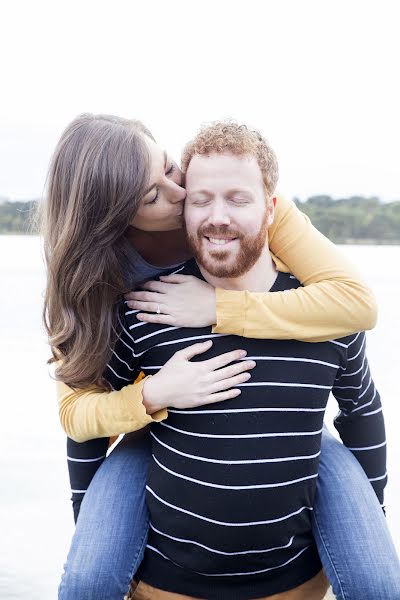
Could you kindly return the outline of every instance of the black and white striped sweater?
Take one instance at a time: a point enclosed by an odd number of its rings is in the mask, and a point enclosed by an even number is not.
[[[242,386],[242,395],[232,400],[189,411],[170,409],[167,421],[152,426],[153,455],[147,492],[151,521],[149,541],[140,576],[155,587],[206,598],[255,598],[291,589],[310,578],[321,568],[310,530],[310,520],[318,466],[323,417],[330,390],[334,393],[341,409],[334,423],[343,441],[354,453],[366,472],[381,502],[386,481],[386,450],[384,426],[379,396],[372,381],[365,355],[365,335],[361,333],[335,341],[313,344],[297,341],[253,340],[211,333],[210,328],[198,329],[172,328],[136,321],[136,313],[125,306],[122,310],[123,331],[106,372],[107,378],[116,390],[133,381],[141,369],[147,374],[155,374],[176,351],[201,339],[213,338],[213,348],[201,360],[242,346],[257,363],[250,381]],[[73,478],[84,488],[99,463],[72,461]],[[75,445],[75,458],[81,446],[81,458],[101,452],[102,439]],[[279,274],[271,292],[298,287],[300,283],[289,275]],[[181,273],[201,275],[194,261],[189,261]]]

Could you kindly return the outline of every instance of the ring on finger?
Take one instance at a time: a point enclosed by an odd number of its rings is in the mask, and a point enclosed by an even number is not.
[[[157,306],[156,313],[159,314],[161,313],[160,305],[158,303]]]

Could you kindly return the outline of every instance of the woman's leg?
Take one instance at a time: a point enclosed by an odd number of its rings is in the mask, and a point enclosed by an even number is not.
[[[146,431],[139,434],[131,434],[125,437],[99,468],[88,489],[83,500],[78,520],[59,589],[59,600],[122,600],[128,590],[130,582],[142,559],[147,539],[148,525],[148,516],[145,500],[145,489],[149,459],[151,455],[149,433]]]
[[[351,452],[324,428],[322,436],[322,449],[313,515],[313,532],[323,566],[337,599],[344,600],[400,600],[400,563],[381,508],[373,489],[360,465]]]

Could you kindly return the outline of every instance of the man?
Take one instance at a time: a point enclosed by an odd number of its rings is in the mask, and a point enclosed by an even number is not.
[[[241,344],[256,364],[250,380],[238,386],[242,393],[231,400],[191,410],[170,409],[168,419],[152,426],[153,459],[149,471],[147,498],[150,514],[150,532],[145,557],[138,575],[140,581],[134,599],[205,598],[223,600],[267,598],[279,600],[320,600],[328,589],[311,533],[310,519],[316,482],[324,413],[330,390],[335,394],[341,410],[335,422],[344,443],[354,450],[382,502],[386,478],[384,426],[379,396],[371,379],[365,353],[365,336],[361,333],[340,340],[315,344],[293,341],[241,339]],[[269,254],[266,231],[273,218],[272,196],[278,175],[274,153],[258,133],[234,124],[218,123],[203,130],[184,151],[187,195],[185,214],[187,237],[195,258],[179,272],[194,275],[220,288],[265,292],[288,293],[301,284],[291,276],[277,272]],[[213,339],[213,345],[205,359],[238,347],[235,336],[212,334],[210,328],[196,329],[168,327],[137,321],[136,313],[124,308],[127,354],[110,364],[110,381],[114,372],[118,379],[132,377],[132,367],[153,375],[179,350],[198,340]],[[151,402],[151,386],[147,386],[145,401]],[[128,349],[134,340],[134,361]],[[372,447],[368,452],[356,450]]]

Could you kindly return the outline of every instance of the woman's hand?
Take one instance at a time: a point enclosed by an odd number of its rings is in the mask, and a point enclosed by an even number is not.
[[[213,342],[209,340],[202,343],[198,343],[176,352],[157,374],[146,380],[143,389],[143,403],[148,414],[152,414],[157,411],[167,407],[188,408],[200,406],[233,398],[242,392],[236,386],[247,381],[252,376],[247,371],[255,367],[256,363],[251,360],[242,360],[246,355],[245,350],[235,350],[201,362],[189,362],[193,357],[205,352],[211,348]],[[231,365],[232,361],[241,361]]]
[[[132,309],[147,311],[146,313],[138,313],[137,318],[142,321],[181,327],[204,327],[216,324],[216,303],[215,288],[194,276],[174,274],[160,277],[160,281],[150,281],[140,286],[146,291],[136,291],[128,293],[125,297],[128,301],[128,306]]]

